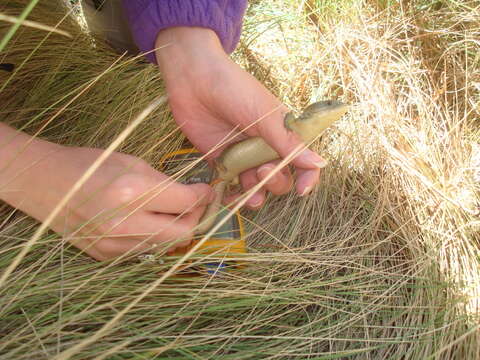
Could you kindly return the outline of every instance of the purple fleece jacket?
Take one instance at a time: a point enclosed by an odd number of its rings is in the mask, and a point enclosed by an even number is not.
[[[215,31],[227,53],[232,53],[239,41],[243,18],[247,4],[247,0],[122,0],[125,14],[128,20],[133,37],[140,51],[148,52],[154,49],[157,35],[160,30],[170,27],[179,26],[192,26],[209,28]],[[151,62],[156,63],[155,54],[151,52],[146,55]]]

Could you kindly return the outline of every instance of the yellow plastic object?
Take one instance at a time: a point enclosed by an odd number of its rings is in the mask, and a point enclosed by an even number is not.
[[[175,177],[177,181],[185,184],[204,183],[212,184],[216,180],[214,177],[214,171],[208,165],[206,160],[201,159],[202,154],[192,148],[187,149],[182,149],[168,154],[162,158],[161,163],[162,171],[167,175]],[[240,214],[237,212],[220,227],[210,238],[205,241],[197,251],[200,254],[214,254],[220,257],[225,257],[225,261],[229,262],[228,266],[235,265],[239,265],[238,263],[232,264],[228,259],[237,255],[246,253],[245,233],[243,223]],[[172,255],[181,255],[186,253],[202,239],[203,235],[198,235],[187,248],[177,248]],[[213,226],[214,226],[230,212],[225,207],[218,215]],[[208,264],[210,268],[222,268],[227,266],[221,262]]]

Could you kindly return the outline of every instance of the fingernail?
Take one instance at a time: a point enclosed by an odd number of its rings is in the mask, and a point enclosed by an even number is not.
[[[328,165],[328,161],[322,158],[320,158],[320,161],[315,162],[315,165],[319,168],[321,169],[326,167]]]
[[[262,179],[266,177],[271,173],[274,168],[272,167],[263,167],[258,170],[258,174],[261,179],[262,177]],[[266,183],[266,184],[270,184],[270,185],[275,183],[279,180],[278,179],[275,173]]]
[[[297,158],[306,163],[310,163],[315,165],[315,166],[319,168],[323,168],[327,166],[328,162],[319,155],[307,149],[302,152]]]
[[[313,188],[311,186],[307,186],[300,195],[301,196],[305,196],[309,194],[312,190]]]
[[[261,194],[257,193],[255,193],[247,202],[250,207],[256,208],[261,206],[263,202],[263,197]]]

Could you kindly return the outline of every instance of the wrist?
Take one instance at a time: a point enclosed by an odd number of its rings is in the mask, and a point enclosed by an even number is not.
[[[156,41],[156,56],[159,67],[167,83],[180,81],[191,74],[195,74],[196,78],[200,74],[208,72],[216,67],[221,62],[228,61],[229,57],[225,52],[219,39],[215,32],[207,28],[193,27],[172,27],[159,32]]]
[[[14,206],[18,206],[20,201],[25,198],[27,189],[34,189],[37,180],[42,173],[42,163],[52,154],[59,151],[63,147],[59,145],[35,138],[0,123],[0,199],[5,201]]]

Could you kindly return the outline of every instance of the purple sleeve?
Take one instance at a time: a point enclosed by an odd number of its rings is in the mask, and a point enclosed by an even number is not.
[[[160,30],[170,27],[179,26],[192,26],[209,28],[215,31],[227,53],[232,53],[239,41],[244,13],[247,5],[247,0],[123,0],[123,8],[131,29],[133,37],[137,45],[142,52],[148,52],[154,49],[157,35]],[[152,62],[156,63],[155,53],[151,52],[145,56]]]

